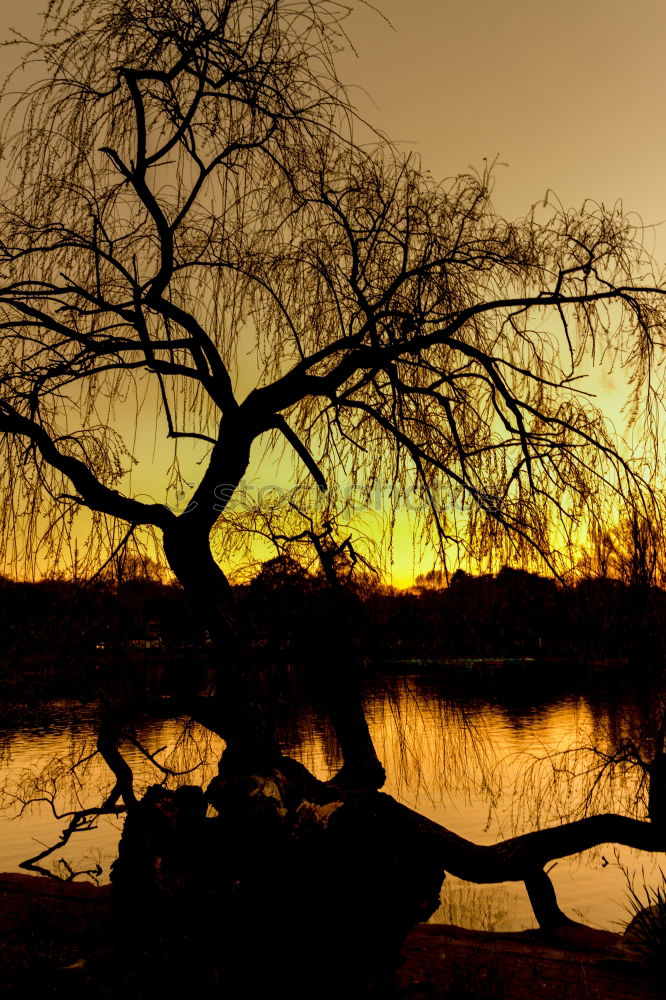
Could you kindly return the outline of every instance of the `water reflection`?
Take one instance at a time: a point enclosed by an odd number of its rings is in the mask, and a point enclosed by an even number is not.
[[[643,771],[626,760],[612,763],[629,744],[649,755],[651,707],[638,704],[605,704],[572,697],[530,708],[470,699],[446,699],[438,683],[421,678],[399,678],[376,684],[368,694],[367,709],[372,733],[389,777],[385,791],[463,836],[485,845],[516,833],[579,816],[587,809],[594,812],[614,810],[643,818],[646,809]],[[0,818],[0,869],[13,872],[28,855],[57,840],[63,824],[56,819],[71,810],[99,804],[114,784],[112,776],[95,753],[95,707],[52,702],[49,721],[4,731],[0,743],[5,781]],[[609,846],[558,862],[551,872],[561,907],[571,916],[609,929],[626,921],[627,876],[650,882],[658,879],[660,859]],[[215,773],[222,742],[197,725],[179,720],[147,721],[137,727],[137,742],[155,758],[151,764],[135,745],[122,748],[135,772],[136,789],[139,794],[151,783],[164,780],[170,788],[188,782],[206,784]],[[433,919],[473,927],[504,930],[535,926],[523,883],[473,887],[449,877],[444,884],[441,907]],[[285,748],[319,777],[327,779],[341,764],[331,729],[317,708],[296,709],[287,700],[283,706],[282,735]],[[99,817],[90,830],[78,835],[51,857],[51,866],[101,867],[106,881],[122,824],[122,818]],[[166,778],[161,767],[181,773]]]

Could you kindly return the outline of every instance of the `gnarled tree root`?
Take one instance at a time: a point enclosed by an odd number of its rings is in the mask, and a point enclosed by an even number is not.
[[[113,874],[115,912],[123,949],[145,963],[153,980],[168,971],[166,986],[191,984],[193,968],[204,986],[223,982],[254,996],[273,987],[277,974],[291,997],[368,996],[386,989],[408,929],[434,912],[445,872],[476,883],[525,880],[539,924],[549,928],[567,922],[543,867],[551,861],[609,841],[652,851],[664,850],[664,841],[652,824],[614,815],[597,816],[520,836],[487,847],[472,843],[381,793],[334,788],[317,781],[299,764],[284,758],[279,765],[260,774],[223,769],[205,795],[219,815],[207,818],[201,789],[184,788],[173,794],[155,785],[129,814]]]

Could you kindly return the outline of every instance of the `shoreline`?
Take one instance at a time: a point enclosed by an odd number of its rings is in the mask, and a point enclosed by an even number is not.
[[[648,977],[619,934],[576,926],[549,932],[538,930],[511,932],[474,931],[443,924],[419,924],[408,934],[402,951],[403,962],[397,971],[395,997],[400,1000],[505,1000],[561,1000],[565,992],[568,1000],[657,1000],[665,995]],[[112,959],[110,927],[111,887],[82,882],[63,882],[41,876],[8,873],[0,874],[0,957],[10,995],[18,996],[29,985],[48,986],[48,993],[66,996],[77,980],[90,995],[110,996],[102,978]]]

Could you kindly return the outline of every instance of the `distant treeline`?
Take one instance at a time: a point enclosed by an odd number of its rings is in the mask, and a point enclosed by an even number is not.
[[[638,658],[661,662],[666,631],[666,592],[658,587],[633,585],[609,578],[582,579],[570,587],[523,570],[504,568],[495,575],[472,576],[458,570],[445,587],[419,587],[402,593],[367,582],[353,585],[342,603],[323,578],[310,575],[284,557],[266,563],[254,581],[235,590],[254,639],[274,663],[314,664],[341,629],[350,634],[358,654],[379,663],[395,659],[482,657],[531,657],[587,659]],[[129,580],[115,585],[98,581],[91,585],[66,581],[16,582],[0,578],[0,657],[6,665],[45,659],[70,667],[90,656],[144,649],[179,652],[207,649],[207,638],[179,586],[148,579]]]
[[[401,592],[371,585],[358,586],[356,607],[348,626],[355,630],[360,650],[373,660],[482,657],[489,658],[539,657],[561,659],[600,660],[626,658],[660,661],[666,649],[666,591],[656,586],[632,585],[610,578],[588,578],[569,586],[527,571],[505,567],[495,575],[474,576],[458,570],[446,586],[424,586]],[[265,565],[258,577],[245,590],[244,600],[265,641],[288,656],[303,660],[326,643],[326,634],[347,624],[330,619],[328,587],[318,578],[307,577],[295,567],[285,567],[279,559]]]

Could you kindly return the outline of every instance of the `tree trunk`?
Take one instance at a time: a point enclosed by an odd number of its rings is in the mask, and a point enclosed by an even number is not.
[[[248,765],[263,767],[272,765],[280,756],[280,749],[271,714],[261,695],[258,663],[247,629],[238,611],[232,590],[225,575],[212,557],[207,531],[197,526],[195,530],[179,525],[164,535],[164,548],[169,564],[182,586],[204,629],[210,633],[214,659],[214,692],[208,699],[206,725],[224,738],[228,750]]]
[[[238,608],[228,580],[212,556],[207,531],[200,525],[178,523],[164,534],[164,549],[171,568],[182,585],[203,626],[210,633],[216,660],[214,705],[209,705],[206,724],[224,737],[229,749],[242,760],[257,766],[269,765],[279,758],[280,750],[270,706],[265,703],[261,693],[259,660],[251,639],[251,630]],[[319,651],[319,685],[340,746],[344,766],[334,780],[345,787],[376,789],[384,784],[385,772],[375,750],[363,708],[358,656],[354,638],[363,627],[356,600],[339,586],[331,590],[337,628],[334,635],[324,636]]]
[[[143,976],[157,982],[161,994],[183,996],[186,988],[222,986],[230,996],[260,996],[274,994],[277,982],[289,998],[332,1000],[341,997],[385,996],[406,932],[417,922],[427,919],[437,906],[444,873],[441,852],[424,848],[418,829],[411,836],[404,824],[385,823],[384,798],[373,793],[341,792],[317,781],[299,763],[284,757],[278,766],[259,774],[227,765],[206,791],[184,787],[173,793],[154,785],[128,818],[113,872],[114,902],[121,951]],[[216,809],[217,816],[206,818],[205,800]]]
[[[365,714],[362,697],[362,665],[359,653],[359,640],[367,628],[360,601],[335,579],[330,586],[330,619],[335,623],[333,632],[322,637],[318,659],[320,671],[318,681],[323,700],[334,728],[344,763],[342,769],[332,780],[337,786],[372,790],[382,788],[386,778],[383,766],[377,755]]]

